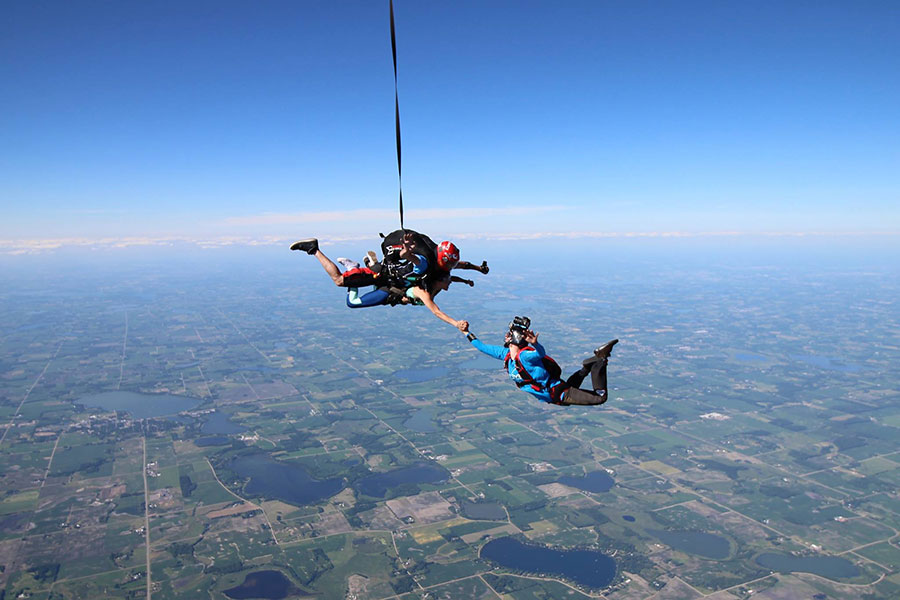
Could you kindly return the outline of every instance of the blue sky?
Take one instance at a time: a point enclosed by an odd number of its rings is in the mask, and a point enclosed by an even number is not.
[[[407,225],[442,236],[528,236],[569,233],[605,236],[668,233],[852,233],[896,235],[900,232],[900,2],[801,1],[618,2],[442,1],[396,0]],[[393,125],[393,87],[387,1],[214,2],[6,2],[0,24],[0,196],[3,206],[0,241],[6,247],[51,245],[60,238],[84,240],[200,239],[274,243],[300,236],[361,237],[396,228],[397,183]]]

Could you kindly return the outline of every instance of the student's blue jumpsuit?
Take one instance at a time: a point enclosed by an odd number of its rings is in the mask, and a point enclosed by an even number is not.
[[[535,350],[524,350],[519,353],[519,359],[525,369],[541,388],[541,390],[535,390],[532,386],[525,383],[516,368],[515,360],[509,360],[507,367],[509,378],[515,382],[523,390],[543,401],[549,403],[553,402],[549,389],[563,382],[558,378],[551,378],[543,364],[543,358],[546,354],[545,350],[539,342],[535,342],[531,345]],[[476,338],[470,341],[474,347],[483,353],[503,361],[509,353],[507,347],[485,344]]]
[[[348,307],[353,308],[362,308],[380,305],[385,303],[389,296],[389,290],[384,287],[378,287],[360,297],[356,287],[350,287],[348,291],[346,302]],[[414,264],[407,278],[410,287],[423,275],[425,274],[428,268],[428,261],[424,256],[416,254],[418,261]],[[421,302],[407,294],[415,304],[421,304]]]

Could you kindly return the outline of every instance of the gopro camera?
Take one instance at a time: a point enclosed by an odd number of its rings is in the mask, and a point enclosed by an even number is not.
[[[507,346],[511,343],[517,346],[522,346],[526,332],[530,326],[530,319],[526,317],[515,316],[509,325],[509,334],[508,341],[503,345]]]
[[[524,332],[529,329],[531,321],[528,317],[521,316],[515,316],[509,325],[510,331],[517,331]]]

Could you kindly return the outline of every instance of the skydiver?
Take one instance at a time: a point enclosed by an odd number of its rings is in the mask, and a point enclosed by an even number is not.
[[[407,276],[402,281],[408,285],[404,288],[389,287],[382,284],[389,284],[386,276],[367,267],[361,268],[356,263],[344,272],[319,249],[317,239],[312,238],[296,242],[290,246],[291,250],[301,250],[317,257],[323,268],[337,286],[348,288],[347,306],[357,308],[389,303],[392,294],[400,297],[399,302],[426,306],[437,318],[463,331],[468,328],[468,321],[454,319],[442,311],[433,301],[433,295],[429,290],[412,283],[414,279],[424,275],[428,267],[428,262],[424,255],[414,253],[411,241],[405,238],[402,250],[397,251],[399,258],[405,262]],[[451,279],[448,271],[445,277],[433,280],[437,292],[448,287]],[[376,290],[361,297],[358,296],[358,288],[370,285],[376,286]]]
[[[531,319],[516,316],[510,324],[503,347],[483,343],[467,329],[463,331],[474,347],[483,353],[503,361],[510,378],[521,389],[545,402],[560,405],[600,405],[608,400],[607,381],[607,363],[613,347],[619,340],[613,339],[594,351],[594,355],[583,361],[582,367],[573,373],[564,381],[560,379],[561,371],[559,365],[548,356],[538,340],[538,335],[529,329]],[[592,389],[580,389],[581,384],[590,372]]]

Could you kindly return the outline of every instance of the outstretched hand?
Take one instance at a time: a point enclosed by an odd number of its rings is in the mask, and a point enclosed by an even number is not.
[[[461,332],[466,333],[468,332],[469,325],[468,321],[464,320],[461,320],[456,322],[456,326]]]
[[[489,272],[489,267],[487,262],[483,261],[481,265],[478,269],[481,273],[486,274],[490,273]]]

